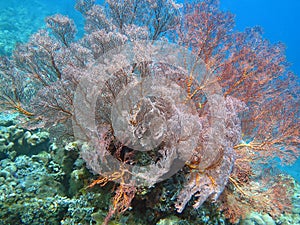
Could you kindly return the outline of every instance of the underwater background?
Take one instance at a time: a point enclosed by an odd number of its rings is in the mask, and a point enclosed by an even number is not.
[[[279,174],[280,178],[270,185],[276,186],[277,181],[283,183],[291,193],[292,210],[288,213],[284,212],[284,205],[280,215],[275,218],[267,211],[252,211],[244,216],[243,209],[236,209],[223,207],[206,202],[199,208],[193,210],[192,204],[188,203],[189,208],[179,215],[174,209],[174,203],[179,192],[176,187],[182,185],[184,179],[179,175],[175,180],[169,179],[156,185],[156,189],[146,190],[138,190],[137,199],[132,199],[132,206],[126,206],[124,211],[120,210],[120,214],[110,216],[107,222],[107,213],[111,211],[112,199],[115,198],[113,192],[116,188],[113,182],[103,185],[91,185],[92,181],[97,179],[96,175],[90,172],[93,166],[86,166],[79,150],[81,146],[75,141],[61,135],[63,141],[52,137],[50,130],[41,128],[32,129],[18,125],[24,123],[17,113],[0,109],[0,224],[129,224],[254,224],[300,224],[300,158],[288,166],[279,164],[275,167],[270,169],[272,174]],[[292,0],[286,2],[266,0],[262,1],[232,0],[220,0],[220,9],[231,12],[235,15],[235,31],[242,31],[248,27],[261,26],[263,31],[263,36],[273,43],[282,42],[286,47],[286,55],[289,67],[296,75],[300,74],[300,32],[298,28],[300,19],[299,13],[300,1]],[[47,29],[45,18],[57,14],[65,15],[74,20],[77,30],[74,40],[78,40],[85,35],[84,27],[85,20],[81,13],[74,8],[76,0],[0,0],[0,56],[11,57],[18,44],[28,42],[31,35],[42,29]],[[239,211],[242,219],[236,219],[235,215],[227,216],[231,213],[235,214]],[[228,203],[228,199],[224,200],[221,195],[221,201]],[[184,4],[190,1],[177,1]],[[299,81],[295,80],[296,86],[299,86]],[[277,211],[271,206],[271,211]],[[100,0],[95,3],[102,4]],[[147,209],[142,208],[147,204]],[[295,92],[298,98],[299,92]],[[190,197],[194,201],[195,196]],[[280,199],[280,195],[274,197]]]
[[[299,45],[300,38],[298,26],[300,20],[298,11],[300,7],[300,2],[296,0],[290,0],[287,2],[267,0],[261,1],[257,0],[253,1],[243,0],[238,1],[232,0],[221,0],[220,5],[221,9],[232,12],[236,17],[235,23],[236,23],[235,29],[242,30],[248,27],[257,26],[261,26],[264,31],[264,36],[273,42],[283,42],[287,48],[286,53],[292,69],[296,74],[300,74],[299,57],[300,48]],[[51,2],[44,0],[35,1],[23,0],[25,1],[10,0],[10,1],[0,1],[2,11],[1,24],[1,52],[8,54],[13,50],[13,43],[18,41],[25,42],[33,32],[37,31],[41,27],[45,26],[44,21],[45,17],[54,14],[59,13],[67,15],[75,20],[77,26],[83,28],[83,19],[80,14],[74,8],[74,0],[52,0]],[[32,24],[28,28],[26,24]],[[103,1],[97,0],[98,4]],[[179,2],[189,2],[180,0]]]

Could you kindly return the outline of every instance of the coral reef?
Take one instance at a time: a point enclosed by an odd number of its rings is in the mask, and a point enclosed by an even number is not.
[[[0,206],[1,212],[0,214],[1,224],[11,224],[15,223],[30,224],[42,224],[46,223],[55,224],[101,224],[104,220],[106,216],[106,211],[109,207],[111,195],[110,191],[112,186],[110,185],[105,189],[97,187],[90,189],[86,189],[88,182],[93,176],[86,169],[83,160],[79,158],[78,142],[70,142],[65,144],[64,148],[55,147],[54,143],[48,143],[48,149],[41,148],[33,153],[29,154],[25,150],[13,157],[8,153],[0,162]],[[137,194],[137,198],[133,203],[133,209],[119,218],[113,219],[112,222],[118,224],[147,224],[160,220],[158,223],[164,223],[171,220],[175,222],[175,217],[160,219],[158,218],[169,214],[172,207],[174,207],[174,201],[170,196],[176,196],[176,184],[172,178],[161,184],[157,189],[141,191]],[[194,212],[191,217],[198,221],[194,223],[190,220],[177,218],[176,221],[182,221],[182,224],[195,224],[211,220],[218,220],[215,215],[215,219],[210,218],[213,213],[203,207],[198,213]],[[15,115],[7,115],[1,114],[1,123],[2,127],[9,127],[17,122]],[[28,145],[27,142],[19,142],[19,149],[26,148],[29,152],[37,147],[34,145]],[[21,137],[27,132],[25,128],[17,128],[22,131]],[[41,133],[40,137],[43,137],[44,131],[40,131],[35,134]],[[141,214],[141,206],[144,213]],[[178,176],[178,180],[183,179]],[[153,198],[158,199],[153,202]],[[9,139],[10,135],[5,136]],[[160,216],[155,216],[155,213]]]
[[[52,224],[102,224],[105,220],[106,215],[111,203],[111,198],[113,194],[111,190],[115,188],[113,184],[108,184],[104,187],[96,186],[92,188],[86,188],[94,176],[86,170],[84,161],[80,158],[79,151],[80,144],[76,142],[68,142],[62,147],[58,147],[53,143],[48,143],[46,149],[41,148],[33,154],[22,153],[12,157],[8,153],[0,162],[0,224],[30,224],[34,225],[47,223]],[[174,207],[177,196],[184,185],[185,177],[185,172],[181,171],[174,176],[150,188],[140,188],[131,204],[131,208],[118,217],[112,218],[110,224],[181,224],[185,225],[200,224],[230,224],[215,204],[206,203],[194,210],[189,202],[184,213],[174,213]],[[276,224],[296,224],[300,217],[299,212],[299,186],[296,182],[293,200],[294,205],[293,214],[283,215],[276,220]],[[274,220],[269,216],[253,212],[240,222],[243,224],[275,224]],[[1,114],[1,127],[10,127],[17,122],[16,115],[7,115]],[[20,149],[24,145],[28,150],[35,149],[35,145],[28,145],[24,142],[20,142]],[[27,132],[25,128],[19,127],[23,135]],[[38,131],[37,133],[44,133],[44,131]]]
[[[244,218],[240,224],[243,225],[256,225],[254,224],[263,225],[275,225],[275,221],[268,215],[267,214],[261,215],[257,213],[251,213],[245,219]]]
[[[233,15],[218,10],[218,2],[207,0],[178,4],[171,0],[107,1],[98,6],[94,0],[77,0],[75,6],[85,19],[85,33],[82,38],[76,39],[77,29],[73,20],[66,16],[58,14],[46,18],[46,27],[33,34],[28,42],[17,46],[11,57],[0,57],[0,107],[6,114],[0,117],[0,193],[1,222],[8,224],[20,223],[30,224],[228,224],[240,222],[244,224],[273,224],[291,220],[292,215],[299,215],[298,195],[294,195],[297,185],[293,179],[275,170],[277,163],[292,163],[299,155],[299,88],[294,74],[288,70],[282,44],[272,44],[263,37],[260,27],[250,28],[242,32],[233,32]]]
[[[276,220],[276,224],[285,224],[289,225],[296,224],[300,224],[300,186],[299,182],[295,181],[294,193],[292,197],[292,202],[293,206],[292,211],[291,213],[287,213],[280,215],[280,217]]]
[[[1,114],[1,122],[2,138],[5,142],[10,141],[13,143],[11,148],[3,148],[8,145],[0,145],[5,151],[0,163],[0,224],[61,224],[90,223],[92,219],[91,215],[94,210],[93,202],[99,199],[100,194],[91,192],[81,195],[75,196],[83,186],[84,179],[82,179],[82,175],[86,172],[82,164],[76,162],[77,167],[69,163],[65,158],[71,156],[67,154],[63,158],[59,158],[60,151],[64,154],[64,149],[59,150],[48,144],[42,145],[49,141],[49,133],[44,131],[36,131],[32,133],[21,127],[16,128],[16,115],[9,115]],[[66,153],[70,152],[68,147]]]
[[[3,159],[7,157],[13,160],[16,156],[24,154],[27,155],[31,155],[35,154],[40,151],[47,150],[50,138],[49,137],[49,132],[36,130],[34,131],[30,131],[24,128],[20,128],[17,124],[19,120],[14,120],[17,115],[9,115],[5,119],[5,114],[1,112],[0,119],[1,117],[0,126],[0,159]]]

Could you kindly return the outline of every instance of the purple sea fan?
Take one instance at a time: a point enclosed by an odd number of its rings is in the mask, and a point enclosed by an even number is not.
[[[227,97],[223,106],[217,108],[219,118],[216,117],[212,118],[205,117],[206,129],[203,129],[200,135],[200,142],[198,147],[194,152],[193,156],[189,165],[191,171],[187,176],[187,181],[183,188],[179,194],[175,206],[178,212],[182,212],[190,199],[194,196],[197,198],[193,206],[195,208],[199,208],[209,197],[213,200],[216,200],[223,191],[227,183],[235,162],[235,153],[233,146],[239,142],[241,138],[241,127],[238,112],[245,109],[245,105],[241,102],[234,98]],[[213,123],[218,123],[218,126],[207,126],[211,121],[213,119]],[[212,96],[211,101],[220,101],[216,96]],[[208,109],[209,111],[215,109]],[[218,122],[223,121],[222,124]]]

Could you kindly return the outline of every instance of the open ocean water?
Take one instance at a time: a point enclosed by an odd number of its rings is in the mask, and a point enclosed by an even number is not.
[[[0,112],[0,224],[165,224],[300,224],[300,181],[299,116],[300,32],[297,28],[299,21],[299,1],[270,1],[198,0],[198,6],[184,7],[193,1],[149,0],[138,1],[120,0],[96,1],[97,7],[91,8],[92,0],[79,0],[81,13],[75,9],[76,0],[0,0],[0,79],[1,83]],[[169,43],[164,45],[156,44],[163,50],[152,49],[153,39]],[[183,76],[185,72],[196,73],[200,71],[201,77]],[[133,48],[127,42],[144,41]],[[176,70],[177,66],[190,64],[183,70]],[[162,72],[170,79],[171,84],[161,77]],[[247,27],[261,26],[263,32],[258,28],[247,30]],[[218,79],[208,77],[216,71]],[[137,47],[142,49],[132,60]],[[227,16],[223,12],[233,13],[234,17]],[[114,156],[117,161],[112,161],[107,155]],[[176,27],[181,16],[185,19]],[[223,98],[216,97],[220,93],[225,93]],[[184,56],[185,50],[194,52]],[[102,73],[111,77],[104,80]],[[211,93],[206,87],[215,88]],[[161,68],[162,60],[167,66]],[[140,57],[142,62],[133,62]],[[240,120],[240,114],[247,116]],[[148,53],[158,51],[158,55]],[[168,56],[173,54],[176,59]]]

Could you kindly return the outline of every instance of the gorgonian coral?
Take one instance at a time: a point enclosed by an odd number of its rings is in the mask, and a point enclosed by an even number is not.
[[[101,176],[89,186],[104,185],[110,181],[118,182],[119,186],[106,221],[115,213],[125,211],[139,188],[153,186],[175,174],[186,177],[183,184],[178,186],[175,208],[181,213],[193,196],[195,201],[194,207],[199,208],[206,199],[216,200],[222,192],[248,195],[244,190],[251,190],[248,186],[255,177],[254,165],[278,157],[284,162],[292,162],[299,154],[299,94],[293,73],[288,72],[281,45],[273,45],[262,38],[260,29],[256,28],[236,33],[232,31],[233,19],[232,14],[219,11],[217,1],[201,1],[181,6],[170,0],[148,1],[106,1],[104,6],[97,5],[91,0],[77,0],[76,7],[85,17],[85,33],[82,38],[75,40],[76,29],[73,21],[66,16],[55,15],[46,19],[48,30],[42,30],[32,36],[28,43],[17,47],[11,59],[1,58],[1,106],[7,109],[14,109],[29,117],[30,127],[55,127],[64,123],[63,133],[60,125],[54,134],[57,138],[68,131],[81,143],[81,156],[92,173]],[[251,196],[244,201],[252,202]],[[237,212],[238,218],[243,213]]]

